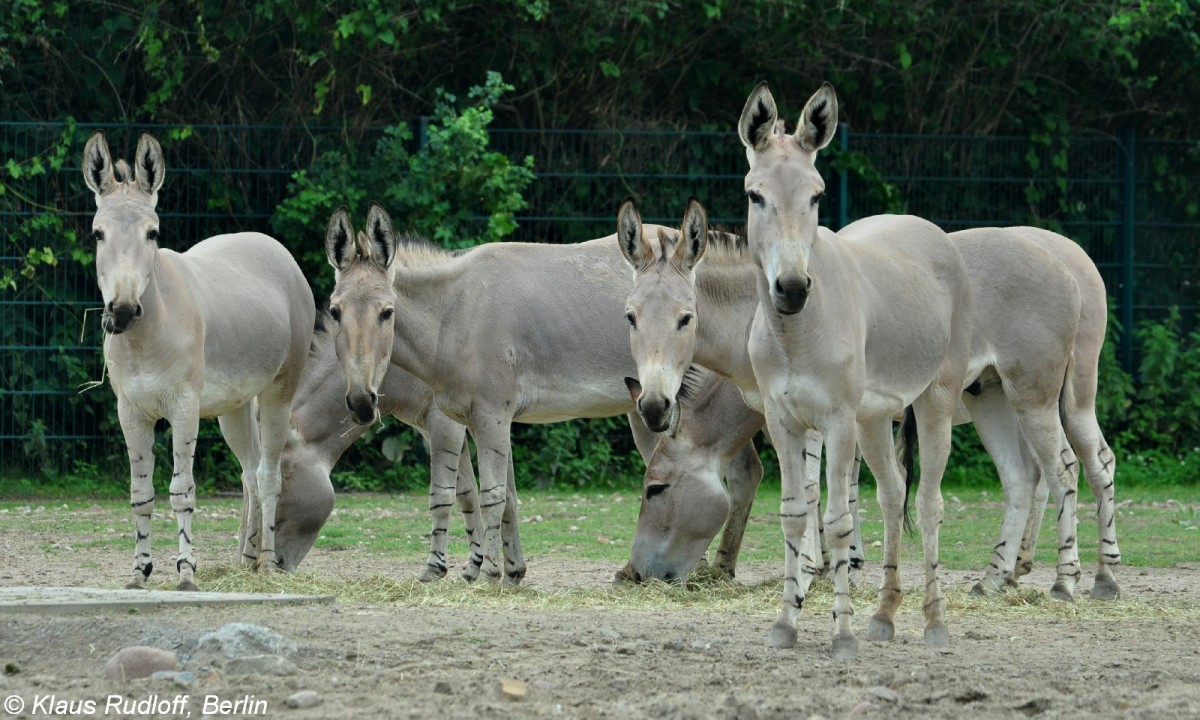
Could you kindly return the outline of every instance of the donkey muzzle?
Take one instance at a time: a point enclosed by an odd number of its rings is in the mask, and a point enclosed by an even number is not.
[[[129,329],[143,314],[143,309],[141,303],[123,303],[115,304],[110,302],[105,305],[102,315],[101,322],[103,330],[107,333],[115,335],[120,334]]]
[[[778,312],[787,315],[799,313],[805,305],[812,285],[812,279],[810,275],[782,275],[777,277],[771,288],[771,294],[772,302]]]
[[[665,432],[670,426],[673,416],[672,410],[673,404],[670,398],[665,396],[653,397],[642,394],[637,403],[638,411],[648,428],[657,433]]]
[[[373,392],[350,393],[346,397],[346,404],[354,421],[361,425],[371,424],[377,418],[377,395]]]

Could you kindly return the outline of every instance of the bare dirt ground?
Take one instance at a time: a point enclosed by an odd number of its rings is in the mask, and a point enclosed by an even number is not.
[[[895,641],[879,645],[862,639],[867,608],[859,607],[860,654],[854,663],[836,663],[829,658],[830,617],[807,609],[801,617],[799,646],[786,650],[768,649],[763,642],[775,611],[770,603],[757,612],[727,613],[681,606],[646,609],[515,610],[338,603],[332,605],[163,608],[137,611],[94,611],[78,615],[0,614],[0,698],[20,697],[28,705],[20,717],[43,717],[27,708],[39,695],[78,701],[119,693],[130,699],[189,697],[186,714],[159,713],[149,717],[202,717],[206,694],[231,702],[249,697],[266,702],[265,712],[208,713],[213,717],[374,718],[401,717],[735,718],[894,717],[951,718],[1200,717],[1200,625],[1195,614],[1143,613],[1129,620],[1048,619],[1023,612],[951,613],[952,648],[936,652],[923,645],[919,612],[901,612]],[[0,586],[116,586],[107,569],[128,566],[128,553],[104,550],[88,555],[92,567],[80,568],[77,554],[47,551],[48,538],[33,537],[10,524],[0,527]],[[235,675],[193,664],[187,652],[197,635],[231,622],[248,622],[274,629],[297,644],[296,671],[283,677]],[[165,679],[120,684],[104,679],[103,664],[118,648],[140,643],[178,651],[182,669],[195,671],[198,680],[183,690]],[[1200,563],[1169,569],[1120,568],[1125,598],[1165,599],[1200,606]],[[531,557],[526,585],[541,589],[605,588],[616,568],[605,563]],[[412,577],[420,569],[385,558],[315,549],[303,569],[333,578]],[[318,692],[321,703],[309,709],[289,709],[284,700],[301,689]],[[779,568],[765,565],[743,568],[739,581],[753,583],[777,576]],[[508,677],[527,683],[522,699],[504,699],[499,684]],[[973,573],[945,572],[949,592],[960,592],[974,580]],[[1050,570],[1041,567],[1026,583],[1045,590],[1051,583]],[[876,583],[879,569],[867,569],[863,582]]]

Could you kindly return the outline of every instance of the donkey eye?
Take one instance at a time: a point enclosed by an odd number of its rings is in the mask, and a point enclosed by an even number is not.
[[[335,322],[340,323],[341,317],[341,313],[340,308],[336,307],[332,307],[328,310],[331,317]]]
[[[99,243],[104,241],[105,238],[103,230],[95,229],[91,233],[90,240],[95,243]]]
[[[156,229],[149,229],[146,234],[146,240],[152,242],[157,242],[159,238],[159,231]]]
[[[692,319],[692,314],[686,314],[682,317],[681,317],[678,323],[678,329],[681,330],[688,326]]]
[[[633,312],[628,312],[625,316],[630,326],[636,329],[637,325],[635,316]]]
[[[815,208],[825,197],[825,192],[821,191],[812,197],[811,204]]]
[[[746,193],[747,197],[753,204],[761,207],[764,203],[764,199],[760,194],[756,192],[751,190]]]
[[[389,307],[382,310],[379,315],[380,322],[386,322],[392,319],[394,312],[394,308]]]
[[[657,484],[651,485],[646,488],[646,499],[650,500],[666,491],[671,485],[664,483],[662,484]]]

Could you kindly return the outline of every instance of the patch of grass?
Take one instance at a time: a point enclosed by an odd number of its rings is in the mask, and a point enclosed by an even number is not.
[[[782,581],[777,579],[753,585],[719,582],[685,588],[656,581],[637,585],[616,585],[599,589],[544,590],[484,583],[468,583],[452,575],[433,583],[375,577],[361,580],[333,580],[306,573],[261,575],[233,565],[217,565],[199,569],[197,580],[207,591],[331,595],[343,602],[361,604],[395,604],[424,607],[464,606],[497,609],[546,610],[614,609],[637,612],[660,612],[665,608],[698,610],[717,614],[774,615],[782,592]],[[1058,621],[1154,619],[1200,620],[1200,607],[1186,601],[1152,597],[1110,601],[1093,601],[1083,598],[1073,603],[1054,602],[1043,591],[1027,590],[986,597],[975,596],[964,590],[949,588],[944,591],[948,613],[976,616]],[[831,611],[835,592],[829,580],[818,577],[806,598],[805,613],[827,616]],[[860,584],[852,590],[852,601],[866,615],[877,598],[875,588]],[[915,614],[922,612],[922,594],[909,592],[903,600],[899,611]],[[153,587],[169,590],[170,584],[162,580]]]

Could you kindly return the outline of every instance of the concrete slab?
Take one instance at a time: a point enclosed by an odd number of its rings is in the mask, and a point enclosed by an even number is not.
[[[67,614],[99,609],[150,608],[168,606],[186,606],[281,603],[285,604],[330,603],[336,599],[331,595],[311,595],[209,592],[181,592],[175,591],[26,586],[22,587],[0,587],[0,613],[60,613]]]

